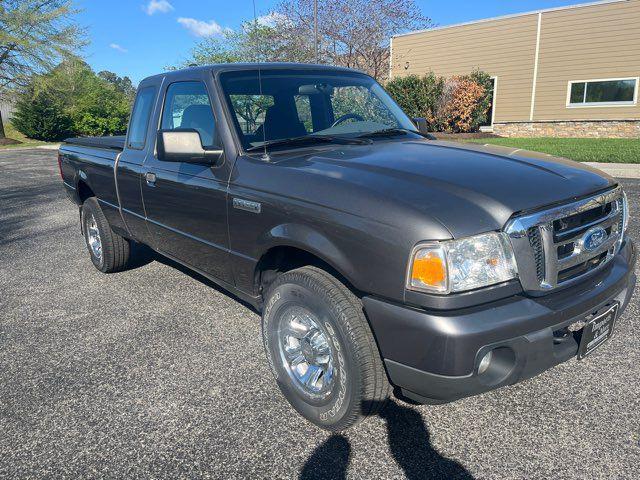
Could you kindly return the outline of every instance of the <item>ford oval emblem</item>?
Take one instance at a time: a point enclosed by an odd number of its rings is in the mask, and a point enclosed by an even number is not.
[[[595,250],[599,247],[604,244],[607,239],[608,235],[605,229],[599,226],[597,226],[590,229],[586,232],[582,238],[582,243],[584,250],[591,252]]]

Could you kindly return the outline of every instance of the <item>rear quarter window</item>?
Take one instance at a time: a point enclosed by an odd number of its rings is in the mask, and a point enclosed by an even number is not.
[[[147,131],[151,113],[156,93],[154,87],[147,87],[139,90],[134,105],[131,116],[127,140],[127,147],[134,149],[143,149],[145,145]]]

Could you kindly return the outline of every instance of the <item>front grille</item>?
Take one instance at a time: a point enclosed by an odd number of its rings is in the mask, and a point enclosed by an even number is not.
[[[545,270],[544,265],[544,255],[541,235],[539,227],[531,227],[528,232],[528,237],[531,248],[533,252],[536,270],[536,276],[539,282],[542,282],[544,279]]]
[[[603,252],[603,253],[586,261],[565,269],[558,272],[558,284],[560,284],[583,275],[588,272],[595,269],[605,262],[609,252]]]
[[[623,213],[621,188],[617,188],[573,203],[518,217],[508,223],[506,230],[509,235],[514,251],[521,281],[525,289],[531,291],[547,291],[570,283],[600,268],[611,259],[622,241]]]

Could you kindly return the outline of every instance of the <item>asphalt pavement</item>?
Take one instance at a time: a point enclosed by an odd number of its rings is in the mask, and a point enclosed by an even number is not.
[[[306,422],[291,410],[274,383],[261,347],[259,315],[204,279],[141,249],[136,269],[104,276],[92,266],[79,232],[78,211],[65,197],[57,170],[56,153],[44,150],[0,151],[0,478],[86,477],[331,478],[599,478],[632,479],[640,474],[640,304],[638,292],[619,321],[615,336],[585,361],[572,360],[523,383],[443,406],[414,406],[395,400],[382,415],[339,435],[331,435]],[[622,179],[632,206],[631,236],[639,240],[640,179]]]

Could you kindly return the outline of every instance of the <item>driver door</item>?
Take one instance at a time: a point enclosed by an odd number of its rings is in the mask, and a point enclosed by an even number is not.
[[[143,196],[148,225],[156,250],[210,276],[231,283],[232,279],[228,263],[227,205],[227,179],[224,169],[201,164],[161,161],[154,155],[145,162],[145,175],[142,182]],[[176,82],[166,85],[160,129],[167,130],[182,128],[192,128],[198,131],[204,147],[217,147],[216,123],[205,83],[200,79]]]

